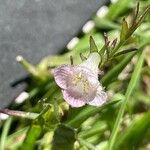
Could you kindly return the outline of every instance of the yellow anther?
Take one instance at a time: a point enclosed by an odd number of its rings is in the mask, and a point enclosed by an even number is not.
[[[83,90],[80,91],[84,90],[83,91],[84,93],[88,93],[90,88],[90,84],[88,80],[87,80],[85,76],[84,78],[84,74],[83,76],[81,72],[79,73],[75,75],[74,74],[73,81],[74,82],[72,82],[74,86],[80,87],[78,88]]]
[[[78,76],[81,80],[82,77],[82,75],[81,71],[78,75]]]

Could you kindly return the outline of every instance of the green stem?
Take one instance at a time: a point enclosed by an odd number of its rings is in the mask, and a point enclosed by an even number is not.
[[[111,57],[119,50],[122,45],[125,45],[123,44],[127,41],[125,39],[124,43],[123,41],[119,41],[118,45],[113,49],[111,55],[110,53],[110,57]]]
[[[25,59],[21,56],[20,55],[16,57],[17,62],[19,62],[30,74],[36,77],[38,76],[38,72],[36,68],[36,67],[31,64]]]
[[[35,119],[40,115],[38,113],[34,113],[28,112],[18,111],[6,109],[0,109],[0,113],[2,113],[12,116],[25,118],[30,119]]]

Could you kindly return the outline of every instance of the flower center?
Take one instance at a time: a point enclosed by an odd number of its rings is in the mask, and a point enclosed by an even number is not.
[[[80,72],[81,73],[79,73],[75,75],[74,75],[73,79],[73,83],[72,81],[74,87],[75,87],[77,91],[83,94],[87,94],[89,91],[91,86],[89,82],[85,76]]]

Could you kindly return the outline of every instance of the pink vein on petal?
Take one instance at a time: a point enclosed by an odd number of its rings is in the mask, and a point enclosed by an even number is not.
[[[104,104],[106,102],[107,98],[107,93],[102,90],[97,90],[96,96],[92,101],[88,102],[89,105],[96,106],[100,106]],[[100,88],[99,87],[99,89],[100,89]]]
[[[80,99],[76,99],[70,95],[68,91],[66,90],[62,90],[63,96],[66,102],[68,103],[73,107],[80,107],[85,105],[86,103],[86,102]]]
[[[61,66],[56,68],[55,70],[54,68],[54,77],[56,82],[62,89],[66,89],[69,81],[69,79],[72,74],[72,66],[68,65],[61,65]]]

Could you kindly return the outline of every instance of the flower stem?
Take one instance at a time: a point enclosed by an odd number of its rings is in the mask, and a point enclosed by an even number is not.
[[[40,115],[38,113],[34,113],[28,112],[18,111],[6,109],[0,109],[0,113],[2,113],[12,116],[20,117],[30,119],[35,119]]]

